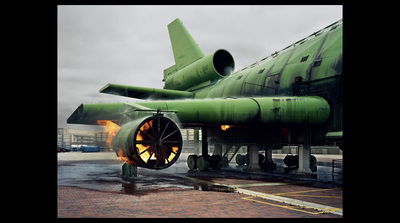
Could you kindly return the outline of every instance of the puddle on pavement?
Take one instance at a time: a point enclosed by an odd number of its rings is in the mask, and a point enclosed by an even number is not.
[[[157,193],[170,191],[193,190],[224,192],[234,192],[234,188],[213,184],[221,181],[218,179],[230,179],[253,180],[259,180],[265,182],[271,182],[288,181],[285,177],[268,176],[256,174],[251,174],[244,172],[221,170],[217,172],[211,171],[191,171],[186,168],[186,163],[175,165],[173,169],[161,170],[153,170],[141,168],[138,177],[134,177],[126,178],[121,175],[121,167],[122,163],[118,162],[92,161],[94,162],[70,162],[65,165],[58,165],[58,172],[57,177],[59,186],[71,186],[99,191],[120,193],[138,196],[142,196],[151,193]],[[205,181],[212,182],[210,185],[205,182],[197,182],[179,177],[178,175],[199,179]],[[329,168],[326,166],[319,166],[319,172]]]
[[[58,166],[58,186],[70,186],[99,191],[120,193],[132,195],[141,196],[151,193],[157,193],[165,191],[196,190],[203,190],[208,191],[212,190],[217,191],[223,191],[224,188],[219,188],[213,189],[212,187],[205,185],[201,185],[197,183],[164,173],[159,173],[155,172],[149,173],[145,172],[135,177],[126,178],[121,175],[121,164],[117,163],[109,163],[105,165],[97,163],[70,163],[67,165]]]

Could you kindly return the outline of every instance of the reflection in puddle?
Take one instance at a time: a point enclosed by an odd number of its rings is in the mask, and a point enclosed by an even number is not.
[[[208,185],[194,186],[195,191],[196,190],[208,191],[225,192],[231,193],[229,192],[234,192],[234,188],[229,187],[221,185],[216,185],[206,184]]]
[[[170,191],[177,191],[190,189],[191,190],[211,191],[222,192],[234,192],[234,189],[230,187],[220,185],[202,184],[191,185],[171,184],[160,184],[148,185],[144,185],[140,183],[130,182],[126,182],[122,183],[122,193],[132,195],[138,196],[142,196],[150,193],[154,193]]]
[[[194,189],[198,190],[198,186],[190,185],[175,184],[171,184],[159,183],[161,182],[151,184],[147,183],[127,182],[123,182],[121,183],[122,187],[121,193],[138,196],[142,196],[150,193],[154,193],[170,191],[178,191],[188,189]]]
[[[122,183],[122,192],[125,194],[134,194],[137,190],[136,184],[134,183]]]

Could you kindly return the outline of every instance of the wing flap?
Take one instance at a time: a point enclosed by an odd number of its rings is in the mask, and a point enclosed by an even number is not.
[[[108,120],[117,121],[121,118],[121,114],[125,109],[124,103],[110,103],[102,104],[98,103],[96,104],[81,104],[71,115],[67,120],[67,123],[72,124],[83,124],[98,125],[97,120]]]
[[[155,109],[147,107],[143,105],[136,103],[96,103],[92,104],[81,104],[70,116],[67,120],[67,124],[82,124],[99,125],[98,120],[109,120],[118,123],[122,116],[131,112],[138,111],[144,112],[157,111],[158,108],[162,108],[165,109],[165,107],[159,107]]]

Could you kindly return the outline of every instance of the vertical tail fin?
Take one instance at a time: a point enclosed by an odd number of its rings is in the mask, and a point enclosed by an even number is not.
[[[172,66],[164,70],[164,81],[171,74],[175,72],[201,58],[205,56],[203,52],[198,45],[191,35],[180,20],[179,17],[172,22],[168,25],[168,29],[170,37],[172,47],[175,61],[175,65]]]

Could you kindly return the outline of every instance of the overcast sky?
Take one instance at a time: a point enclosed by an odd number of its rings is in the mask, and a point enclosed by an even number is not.
[[[158,88],[163,88],[163,70],[174,64],[174,60],[168,33],[167,25],[177,18],[181,20],[206,55],[213,53],[216,49],[226,49],[231,53],[235,61],[235,71],[245,67],[279,50],[342,18],[342,6],[58,6],[58,128],[82,128],[81,125],[66,124],[66,120],[81,103],[118,102],[137,101],[137,99],[99,93],[99,89],[109,83]]]

